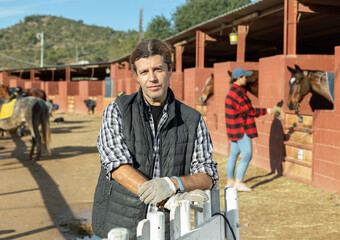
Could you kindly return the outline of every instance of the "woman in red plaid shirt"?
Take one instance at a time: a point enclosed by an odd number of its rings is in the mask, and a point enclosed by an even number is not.
[[[252,189],[246,186],[243,182],[243,178],[252,156],[252,144],[251,139],[258,136],[255,123],[255,118],[273,111],[269,108],[253,108],[249,99],[246,94],[246,90],[243,88],[246,84],[246,76],[252,75],[252,71],[247,71],[241,68],[238,68],[233,71],[231,81],[232,85],[225,99],[225,115],[228,138],[231,142],[230,149],[230,154],[227,163],[228,182],[226,187],[234,187],[238,189],[238,191],[251,191]],[[236,182],[234,179],[234,172],[237,159],[240,153],[242,157],[237,167]]]

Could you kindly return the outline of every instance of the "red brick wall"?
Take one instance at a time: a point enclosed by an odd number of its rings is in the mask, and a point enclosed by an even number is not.
[[[184,80],[183,82],[184,73],[182,72],[173,72],[171,76],[170,85],[170,87],[174,93],[176,98],[181,101],[185,100],[184,99]]]
[[[9,81],[9,86],[10,88],[19,86],[23,88],[24,90],[25,86],[25,81],[21,79],[15,78],[10,78]]]
[[[312,184],[328,191],[335,191],[340,192],[340,184],[339,180],[340,172],[340,161],[337,157],[340,153],[340,125],[336,124],[340,119],[340,112],[338,112],[339,102],[335,101],[335,110],[318,110],[312,112],[309,102],[311,95],[310,93],[301,103],[301,113],[313,115],[313,123],[312,178]],[[291,75],[286,66],[294,67],[294,63],[298,65],[303,69],[318,70],[336,72],[335,99],[340,93],[340,83],[339,74],[340,52],[337,48],[336,57],[328,55],[308,55],[286,56],[276,56],[260,59],[259,94],[259,106],[271,107],[281,100],[285,101],[283,107],[285,113],[294,113],[286,106],[289,90],[289,82]],[[254,151],[252,163],[257,166],[269,171],[282,172],[282,163],[285,155],[283,142],[284,132],[284,119],[275,119],[270,116],[260,117],[256,122],[260,136],[254,142]]]
[[[58,84],[58,95],[55,95],[55,98],[54,103],[59,105],[59,112],[66,112],[67,110],[67,82],[63,81],[59,81]]]
[[[104,81],[90,81],[88,84],[88,95],[91,96],[99,96],[104,95],[103,88],[102,90],[102,85],[105,84]]]
[[[58,95],[59,91],[58,88],[59,90],[59,86],[58,82],[47,82],[46,85],[46,94],[49,95]]]
[[[0,72],[0,81],[1,83],[6,85],[4,82],[5,78],[5,74],[7,73],[4,72]]]
[[[313,183],[316,187],[324,189],[330,192],[336,192],[340,195],[340,117],[340,47],[336,47],[335,50],[334,69],[330,70],[331,66],[322,61],[324,71],[333,71],[335,72],[334,100],[335,98],[334,106],[334,110],[316,110],[314,116],[313,128],[315,129],[314,139],[314,157],[313,161],[314,165],[313,172]]]
[[[67,96],[74,96],[79,95],[79,82],[77,81],[75,82],[67,82]]]

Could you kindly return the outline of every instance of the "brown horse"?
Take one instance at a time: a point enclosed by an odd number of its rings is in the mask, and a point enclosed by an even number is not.
[[[206,103],[206,102],[210,96],[212,96],[214,92],[213,81],[213,75],[212,73],[206,81],[205,85],[202,90],[199,98],[202,103]]]
[[[29,96],[33,96],[39,98],[40,98],[46,101],[46,95],[45,91],[42,90],[38,88],[29,88],[31,89],[26,89],[22,91],[27,94]]]
[[[28,89],[25,89],[21,92],[28,96],[33,96],[39,98],[40,98],[46,101],[46,94],[43,90],[36,88],[32,88]],[[0,99],[8,99],[13,92],[14,90],[13,88],[9,88],[9,86],[5,85],[1,85],[0,88]]]
[[[310,105],[313,111],[316,109],[333,109],[334,95],[334,73],[327,73],[323,71],[313,70],[303,70],[296,64],[294,69],[288,66],[287,67],[291,74],[291,78],[289,82],[290,88],[288,99],[288,106],[290,110],[298,110],[301,102],[306,95],[310,92],[312,93],[312,97],[310,101]]]
[[[0,129],[4,130],[8,130],[15,129],[26,123],[29,127],[32,137],[32,144],[29,156],[31,160],[33,157],[35,146],[37,149],[37,154],[36,159],[39,160],[41,155],[41,136],[39,131],[39,127],[41,124],[43,139],[48,153],[50,156],[51,152],[49,147],[50,141],[50,134],[49,115],[47,107],[44,100],[30,96],[22,98],[17,99],[14,105],[13,113],[9,118],[0,119]],[[7,102],[7,100],[0,100],[0,109],[3,103]]]
[[[9,86],[5,85],[1,85],[0,88],[0,99],[7,99],[9,98],[11,93],[13,92],[13,88],[10,89]]]
[[[199,98],[202,103],[206,103],[210,96],[212,96],[214,92],[214,85],[213,74],[211,74],[209,78],[207,80],[202,90]],[[245,87],[245,89],[251,93],[255,96],[258,97],[258,70],[253,70],[252,69],[253,73],[251,76],[247,76],[246,79],[247,79],[247,83]],[[232,78],[232,72],[228,71],[229,76]],[[230,83],[232,82],[230,79]]]

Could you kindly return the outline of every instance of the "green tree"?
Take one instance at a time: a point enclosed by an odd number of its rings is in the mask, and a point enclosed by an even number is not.
[[[147,29],[144,35],[144,39],[157,38],[161,39],[165,39],[170,36],[171,36],[172,32],[171,27],[171,22],[168,20],[162,15],[160,16],[155,16],[148,25],[147,28]]]
[[[180,32],[193,26],[205,21],[242,6],[250,3],[250,0],[186,0],[186,3],[176,8],[175,12],[172,15],[172,19],[174,23],[173,30],[174,34]]]

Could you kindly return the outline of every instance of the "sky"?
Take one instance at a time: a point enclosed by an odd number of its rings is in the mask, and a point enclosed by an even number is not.
[[[6,28],[14,25],[24,20],[25,16],[34,15],[49,15],[66,18],[78,21],[81,20],[88,25],[94,25],[102,27],[109,27],[116,31],[139,30],[139,18],[140,8],[143,8],[143,30],[145,31],[149,22],[157,15],[163,15],[170,20],[172,13],[176,11],[176,7],[184,4],[186,0],[0,0],[0,29]]]
[[[145,31],[149,22],[157,15],[164,15],[167,19],[171,19],[171,14],[175,11],[177,6],[184,4],[186,0],[0,0],[0,29],[6,28],[14,25],[24,20],[25,16],[34,15],[49,15],[71,19],[76,21],[81,20],[86,24],[104,27],[109,27],[117,31],[123,31],[134,30],[138,31],[139,27],[139,18],[140,8],[143,8],[143,30]]]

